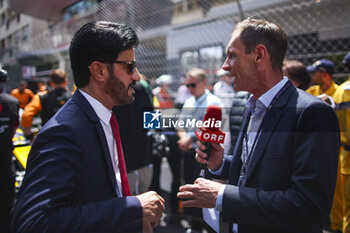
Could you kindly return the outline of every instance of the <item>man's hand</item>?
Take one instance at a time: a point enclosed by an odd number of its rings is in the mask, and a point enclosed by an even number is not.
[[[210,156],[209,161],[207,159],[208,155],[204,152],[206,149],[206,147],[204,143],[200,141],[197,141],[196,155],[195,157],[197,162],[203,164],[207,164],[208,168],[214,171],[220,168],[222,164],[223,161],[224,149],[220,144],[216,143],[211,143],[211,152]]]
[[[179,149],[183,151],[187,151],[191,149],[192,149],[192,145],[193,143],[192,138],[188,136],[183,136],[185,137],[180,138],[177,143],[178,143]]]
[[[163,198],[155,192],[154,191],[150,191],[136,196],[139,200],[141,204],[143,213],[143,232],[152,232],[152,228],[154,228],[159,225],[162,214],[165,208],[164,202],[165,204],[165,202]]]
[[[182,202],[183,207],[190,207],[209,208],[213,208],[216,206],[216,202],[219,191],[222,185],[221,183],[216,182],[202,178],[198,178],[194,183],[193,185],[188,184],[180,187],[178,194],[177,192],[177,197],[181,199],[190,199]]]

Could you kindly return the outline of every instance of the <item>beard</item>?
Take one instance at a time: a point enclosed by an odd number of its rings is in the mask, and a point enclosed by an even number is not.
[[[129,90],[133,88],[136,83],[134,80],[127,86],[117,77],[112,73],[111,73],[108,79],[103,87],[104,91],[109,97],[113,99],[117,106],[118,105],[122,105],[129,104],[133,103],[134,99],[134,93],[130,95],[128,94]]]

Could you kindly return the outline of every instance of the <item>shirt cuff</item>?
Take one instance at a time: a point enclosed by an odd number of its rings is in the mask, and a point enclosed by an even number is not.
[[[214,171],[210,169],[208,169],[210,173],[212,173],[214,175],[220,176],[222,172],[225,162],[225,160],[224,158],[222,164],[220,168]]]
[[[222,185],[219,191],[217,199],[215,208],[216,210],[221,212],[222,211],[223,199],[223,195],[226,187],[225,183],[224,185]]]

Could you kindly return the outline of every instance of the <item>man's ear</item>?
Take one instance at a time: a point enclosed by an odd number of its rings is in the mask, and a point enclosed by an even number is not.
[[[98,81],[104,81],[105,79],[106,76],[107,78],[108,70],[106,64],[96,61],[95,61],[90,64],[89,68],[91,75],[91,77]]]
[[[268,56],[267,48],[263,45],[262,44],[258,44],[255,49],[255,62],[258,63],[262,63]]]
[[[299,87],[301,84],[302,83],[298,80],[291,80],[294,85],[294,86]]]
[[[323,77],[326,79],[332,79],[332,77],[329,73],[325,72],[321,72],[325,75]]]

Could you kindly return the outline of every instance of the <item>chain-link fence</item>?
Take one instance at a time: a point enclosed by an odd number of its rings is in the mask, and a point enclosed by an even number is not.
[[[185,72],[194,67],[201,67],[208,72],[211,83],[215,82],[215,70],[219,69],[225,60],[225,49],[235,24],[243,17],[252,17],[265,19],[277,23],[285,29],[289,38],[289,46],[287,58],[301,61],[308,65],[319,59],[324,58],[332,60],[336,65],[336,72],[335,77],[338,82],[344,81],[348,72],[342,64],[343,57],[350,49],[350,5],[348,0],[296,0],[292,1],[284,0],[270,0],[266,1],[254,0],[240,0],[241,10],[237,1],[221,0],[191,0],[183,1],[149,0],[138,1],[134,0],[105,0],[98,3],[90,4],[88,9],[77,14],[72,9],[64,11],[64,20],[37,36],[33,38],[33,53],[44,50],[59,61],[63,61],[64,66],[71,75],[67,49],[74,32],[83,24],[92,20],[105,20],[126,23],[136,30],[140,40],[136,53],[139,71],[152,80],[165,73],[173,75],[172,89],[176,91]]]

